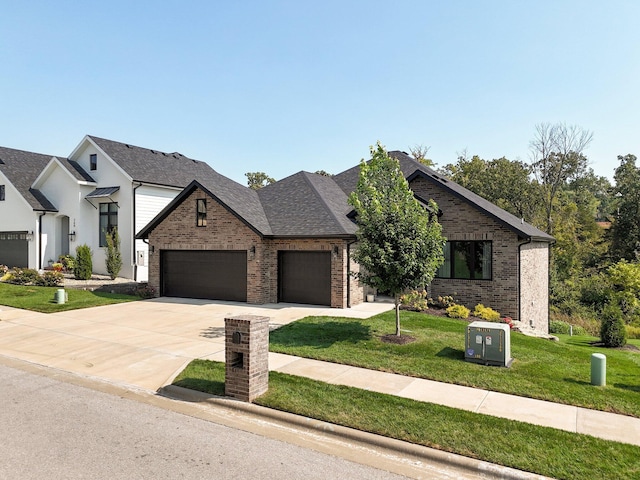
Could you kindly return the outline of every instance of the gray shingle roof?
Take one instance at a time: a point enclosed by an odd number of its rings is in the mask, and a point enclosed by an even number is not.
[[[540,241],[553,242],[553,237],[515,216],[467,189],[444,177],[434,170],[422,164],[404,152],[398,151],[390,151],[389,155],[399,161],[401,169],[406,178],[410,181],[419,176],[441,187],[450,193],[467,202],[504,225],[522,237]],[[359,165],[333,176],[333,178],[343,191],[350,192],[356,188],[359,172]]]
[[[92,178],[90,174],[85,171],[76,161],[73,161],[63,157],[56,157],[61,163],[71,174],[76,180],[83,182],[87,182],[96,183],[95,179]]]
[[[0,169],[3,173],[35,211],[49,211],[54,212],[58,209],[38,190],[30,187],[53,157],[52,155],[47,155],[12,149],[4,147],[0,147]]]
[[[115,162],[135,181],[159,185],[178,187],[185,187],[193,180],[199,178],[212,168],[209,165],[201,161],[191,159],[179,153],[168,153],[118,142],[93,136],[87,136],[93,141]]]
[[[272,230],[274,236],[310,236],[314,237],[325,236],[353,236],[358,228],[346,215],[353,209],[347,204],[347,196],[330,177],[306,172],[300,172],[258,190],[258,194]]]

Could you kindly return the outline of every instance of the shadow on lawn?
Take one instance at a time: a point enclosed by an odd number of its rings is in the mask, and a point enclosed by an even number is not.
[[[454,359],[455,360],[464,360],[464,350],[455,349],[450,347],[445,347],[436,354],[437,357]]]
[[[342,322],[328,321],[310,324],[299,324],[293,323],[282,327],[270,332],[270,343],[285,346],[303,346],[315,348],[327,348],[336,343],[351,343],[353,344],[372,339],[370,327],[366,326],[359,322]]]

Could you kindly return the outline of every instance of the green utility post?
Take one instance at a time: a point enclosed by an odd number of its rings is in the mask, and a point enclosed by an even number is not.
[[[595,353],[591,355],[591,384],[598,386],[606,386],[606,355],[599,353]]]

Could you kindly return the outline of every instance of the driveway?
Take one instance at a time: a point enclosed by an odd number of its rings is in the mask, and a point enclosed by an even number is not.
[[[252,314],[269,317],[271,329],[311,315],[365,318],[393,308],[389,303],[364,303],[349,309],[340,309],[288,304],[249,305],[242,303],[170,298],[162,298],[48,314],[44,314],[0,306],[0,355],[6,356],[138,388],[154,391],[171,382],[187,363],[196,358],[224,361],[224,317]]]

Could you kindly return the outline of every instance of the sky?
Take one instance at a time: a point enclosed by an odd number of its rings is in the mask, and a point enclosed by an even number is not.
[[[639,1],[392,0],[134,1],[40,1],[0,0],[0,146],[54,155],[68,156],[87,134],[162,151],[179,153],[208,163],[217,171],[244,184],[244,172],[263,171],[278,180],[301,170],[337,173],[357,164],[378,140],[390,150],[408,150],[417,145],[429,147],[429,156],[440,167],[454,162],[462,152],[489,160],[502,157],[528,162],[536,125],[543,123],[576,125],[593,133],[593,141],[585,152],[596,174],[613,178],[619,155],[640,154],[640,26]]]

